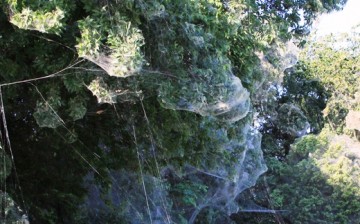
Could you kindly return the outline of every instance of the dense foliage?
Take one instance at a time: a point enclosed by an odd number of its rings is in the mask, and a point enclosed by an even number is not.
[[[360,127],[357,121],[359,117],[358,108],[359,98],[358,53],[358,30],[353,33],[346,35],[331,36],[311,41],[302,51],[300,59],[297,65],[285,71],[283,85],[276,93],[275,101],[280,107],[273,112],[272,118],[262,119],[261,127],[263,134],[262,145],[269,170],[256,186],[244,194],[247,201],[254,201],[265,208],[277,209],[278,213],[272,214],[250,215],[238,214],[237,219],[260,223],[356,223],[358,219],[359,209],[358,199],[359,195],[359,185],[357,176],[359,171],[359,152],[358,131]],[[277,112],[284,103],[286,105],[290,103],[303,111],[303,117],[310,125],[306,133],[313,133],[299,138],[286,134],[287,128],[272,121],[274,116],[280,116]]]
[[[163,0],[150,1],[136,0],[110,1],[92,0],[70,1],[43,1],[7,0],[1,3],[0,18],[0,89],[2,121],[1,175],[1,220],[19,220],[26,213],[32,223],[242,223],[247,219],[235,215],[242,207],[238,195],[255,184],[258,178],[266,169],[261,148],[262,143],[270,171],[269,194],[276,203],[264,205],[270,209],[291,210],[290,216],[303,223],[313,220],[350,223],[357,219],[358,203],[328,207],[324,218],[316,212],[323,206],[357,196],[356,183],[347,177],[342,181],[328,177],[336,167],[324,166],[326,159],[332,159],[333,143],[313,136],[303,138],[291,148],[293,141],[309,132],[318,134],[327,122],[331,126],[342,131],[345,115],[339,112],[357,108],[344,106],[345,102],[340,100],[355,97],[358,79],[354,75],[358,61],[357,57],[319,46],[311,62],[304,60],[293,66],[296,60],[284,41],[306,34],[316,14],[340,9],[346,1],[321,1]],[[340,80],[329,80],[324,59],[336,63],[333,67],[344,72],[335,77]],[[325,121],[320,112],[329,105],[328,101],[339,106],[337,110],[330,109]],[[342,166],[348,167],[352,160],[341,147]],[[309,185],[309,166],[318,179]],[[261,134],[252,125],[255,120],[265,139],[261,142]],[[337,83],[346,83],[349,87],[345,90],[340,89]],[[330,194],[318,200],[318,193]],[[342,196],[344,185],[351,188]],[[277,82],[284,72],[284,83]],[[307,194],[304,186],[308,186],[312,193]],[[302,192],[292,197],[294,190]],[[312,186],[321,182],[320,189]],[[356,170],[348,175],[357,175]]]

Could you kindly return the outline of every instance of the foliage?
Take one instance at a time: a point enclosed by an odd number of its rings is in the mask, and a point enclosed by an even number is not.
[[[104,69],[109,75],[124,77],[131,75],[140,70],[144,62],[143,56],[139,49],[143,44],[143,37],[140,30],[133,26],[129,20],[125,17],[116,12],[109,17],[111,11],[107,11],[105,7],[100,10],[93,12],[91,16],[89,16],[82,20],[78,21],[81,36],[78,40],[76,47],[79,56],[88,59]]]
[[[254,0],[249,4],[253,7],[256,7],[255,14],[255,20],[257,20],[261,23],[274,23],[274,29],[278,37],[284,38],[288,38],[290,39],[292,35],[298,35],[300,36],[308,33],[312,22],[319,12],[337,10],[341,9],[346,2],[346,0],[338,0],[334,1],[330,0],[312,1],[286,0],[287,1],[274,0],[270,1],[258,0]],[[253,18],[249,18],[250,20]]]
[[[7,126],[13,149],[17,173],[13,171],[7,181],[9,194],[24,207],[29,207],[30,222],[35,223],[88,223],[93,214],[108,218],[109,222],[140,223],[172,220],[194,223],[204,220],[211,222],[230,222],[229,215],[239,208],[235,200],[242,191],[254,185],[258,177],[266,170],[260,146],[261,136],[251,125],[253,115],[251,101],[259,88],[263,87],[265,67],[260,66],[261,60],[256,52],[273,50],[279,40],[288,39],[302,28],[297,10],[304,10],[307,26],[322,7],[335,9],[339,6],[329,1],[316,2],[306,1],[265,2],[261,1],[178,0],[150,1],[135,0],[115,1],[86,0],[78,1],[27,1],[7,0],[2,6],[0,14],[0,47],[1,83]],[[93,207],[87,204],[93,184],[99,191],[97,202],[104,204],[105,212],[88,212]],[[94,174],[92,185],[83,186],[90,174]],[[298,113],[289,122],[305,116]],[[20,183],[24,200],[18,194]],[[285,136],[290,134],[285,131],[278,131]]]
[[[304,62],[299,62],[297,65],[285,71],[284,82],[283,81],[284,89],[280,101],[285,102],[290,102],[298,105],[303,112],[310,124],[310,133],[317,133],[323,128],[324,122],[322,111],[325,109],[327,101],[331,95],[330,91],[326,91],[324,87],[319,80],[312,77],[312,71],[309,71],[303,63]]]
[[[180,197],[183,203],[187,206],[197,206],[197,201],[199,196],[205,194],[207,190],[207,187],[195,183],[189,182],[186,182],[182,183],[176,184],[173,188],[174,193],[177,194],[181,195]]]
[[[267,208],[275,209],[276,215],[244,215],[240,212],[236,214],[237,220],[245,220],[249,222],[266,223],[354,223],[359,219],[358,188],[357,176],[359,171],[358,162],[358,154],[355,149],[359,148],[358,142],[347,136],[337,134],[346,132],[343,128],[348,109],[352,115],[358,106],[358,43],[358,35],[352,35],[331,36],[326,39],[311,40],[302,52],[301,59],[294,67],[285,70],[283,86],[277,85],[269,101],[275,105],[271,107],[263,104],[260,108],[267,108],[264,113],[259,115],[259,123],[263,136],[262,146],[264,150],[269,171],[264,179],[249,191],[253,194],[249,199]],[[290,122],[284,127],[276,123],[276,116],[286,121],[291,119],[288,112],[282,115],[278,112],[280,107],[289,103],[300,108],[311,126],[309,132],[319,135],[308,135],[296,140],[284,134],[284,128],[291,127],[295,122]]]
[[[64,22],[66,15],[70,10],[74,9],[74,4],[68,1],[57,1],[56,3],[53,1],[28,1],[6,0],[10,16],[10,22],[18,27],[22,29],[35,30],[45,33],[51,33],[60,34],[65,24]]]
[[[6,191],[7,190],[6,181],[7,177],[10,176],[13,167],[11,158],[7,155],[5,148],[1,143],[0,148],[0,165],[1,169],[0,174],[1,185],[0,196],[0,222],[4,223],[9,222],[17,224],[20,223],[27,221],[27,217],[21,209]]]
[[[359,91],[359,85],[360,79],[358,75],[359,59],[356,48],[358,39],[355,33],[350,36],[330,36],[318,41],[314,44],[308,44],[302,55],[305,64],[308,70],[309,78],[316,80],[322,84],[330,97],[324,110],[324,115],[325,119],[337,133],[343,133],[344,121],[348,110],[355,108],[357,105],[356,95]],[[312,60],[306,60],[305,57],[307,57]]]
[[[358,217],[360,206],[357,199],[359,196],[357,177],[359,170],[357,163],[358,158],[350,155],[351,149],[344,145],[340,146],[338,140],[329,140],[334,138],[333,134],[329,134],[324,130],[319,137],[311,136],[307,136],[300,139],[293,147],[288,157],[289,163],[274,168],[273,172],[281,172],[282,178],[279,176],[275,177],[280,179],[275,181],[271,195],[274,201],[278,201],[281,203],[274,203],[274,207],[290,211],[286,216],[294,223],[334,223],[338,222],[343,223],[352,223],[360,217]]]

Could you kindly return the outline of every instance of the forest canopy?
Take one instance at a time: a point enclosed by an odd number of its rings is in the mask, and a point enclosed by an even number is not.
[[[346,129],[346,116],[349,111],[359,111],[358,98],[358,54],[355,35],[349,38],[355,42],[340,50],[327,46],[332,40],[314,43],[305,41],[313,22],[319,14],[341,9],[347,1],[261,0],[109,0],[50,1],[40,0],[6,0],[1,2],[0,17],[0,95],[2,120],[1,133],[1,221],[12,222],[28,220],[32,223],[244,223],[248,219],[262,220],[268,224],[280,220],[276,211],[289,210],[291,215],[279,213],[294,223],[309,223],[315,219],[327,223],[352,223],[359,211],[359,203],[339,204],[327,209],[325,215],[316,213],[321,206],[359,196],[358,183],[350,179],[359,173],[357,157],[323,136],[342,135],[345,140],[354,130]],[[269,169],[266,185],[267,202],[261,201],[265,182],[256,180]],[[331,176],[337,165],[345,168],[350,176]],[[326,165],[327,160],[337,159],[336,166]],[[319,178],[315,181],[306,181],[313,174]],[[259,195],[254,198],[248,196],[251,190]],[[246,211],[253,211],[251,218],[244,215]],[[258,212],[271,215],[258,218]],[[313,187],[319,182],[323,188]],[[305,194],[295,194],[295,189]]]

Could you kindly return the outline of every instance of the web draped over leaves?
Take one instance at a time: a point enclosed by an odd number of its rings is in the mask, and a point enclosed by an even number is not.
[[[164,108],[172,110],[183,110],[197,113],[203,116],[196,128],[200,133],[192,132],[187,140],[193,143],[186,145],[191,149],[181,149],[181,145],[174,145],[174,150],[179,152],[168,155],[165,164],[161,157],[162,151],[169,141],[177,141],[160,130],[154,132],[153,121],[148,120],[148,111],[143,108],[148,138],[141,139],[135,129],[133,136],[138,156],[141,177],[138,181],[139,190],[119,190],[116,186],[126,186],[127,179],[140,174],[124,171],[115,176],[113,181],[119,181],[110,191],[119,195],[116,201],[111,195],[109,197],[116,209],[122,207],[124,215],[132,223],[154,222],[165,223],[179,223],[183,218],[190,223],[194,223],[198,215],[204,208],[216,208],[228,214],[234,213],[239,209],[234,200],[243,190],[255,184],[257,177],[266,170],[262,157],[260,145],[260,134],[249,126],[250,118],[244,119],[248,114],[250,106],[250,98],[249,93],[242,85],[240,79],[233,74],[231,62],[226,53],[229,47],[229,42],[214,35],[210,30],[189,22],[172,23],[171,18],[171,7],[168,13],[161,7],[157,8],[150,4],[144,4],[140,11],[147,16],[149,29],[157,34],[146,40],[151,52],[150,67],[143,70],[138,69],[138,76],[146,76],[138,79],[146,83],[149,76],[157,75],[157,96],[160,103]],[[101,79],[97,79],[90,84],[89,88],[97,98],[99,102],[116,103],[116,91],[105,88]],[[89,59],[101,67],[111,76],[115,74],[116,66],[128,65],[125,60],[115,63],[107,63],[108,59],[99,53],[96,60]],[[206,154],[201,156],[201,161],[196,159],[192,161],[185,160],[175,164],[179,158],[187,158],[192,151]],[[135,74],[131,68],[116,76],[124,77]],[[129,40],[133,39],[132,32],[123,32],[123,39]],[[91,46],[112,49],[113,45],[103,46],[94,42]],[[183,198],[181,204],[176,207],[174,199],[179,196]],[[98,200],[97,195],[88,198],[88,204]],[[197,139],[205,138],[208,142],[196,143]],[[90,213],[103,207],[99,204],[99,208],[88,208]],[[148,13],[157,9],[163,9],[158,13]],[[118,27],[127,30],[132,29],[129,22],[129,27]],[[151,169],[153,177],[144,169]],[[78,51],[82,51],[82,42],[78,47]],[[154,164],[156,168],[150,167],[146,164]],[[183,206],[187,207],[186,212],[182,211]],[[89,58],[85,53],[83,58]],[[128,57],[133,62],[134,58]],[[132,46],[127,43],[126,47]]]
[[[40,5],[30,0],[28,7],[8,0],[9,21],[20,29],[67,37],[67,28],[78,35],[70,41],[73,47],[65,46],[76,56],[72,59],[54,60],[63,66],[61,70],[55,66],[48,69],[54,73],[43,77],[2,84],[0,88],[7,86],[28,85],[32,92],[37,98],[32,111],[28,112],[37,124],[29,138],[40,141],[37,134],[45,139],[53,137],[54,151],[51,159],[70,151],[82,164],[78,166],[83,176],[82,186],[87,192],[82,203],[76,207],[79,216],[77,221],[87,223],[195,223],[205,217],[214,222],[221,222],[217,213],[229,215],[238,212],[241,208],[237,201],[238,195],[255,184],[259,176],[267,170],[261,148],[261,135],[253,126],[253,108],[251,102],[261,101],[260,87],[265,87],[261,77],[275,73],[281,73],[297,61],[293,53],[277,51],[280,55],[268,55],[267,59],[254,55],[255,48],[266,48],[261,43],[273,40],[276,30],[268,29],[251,31],[249,22],[252,18],[244,2],[236,1],[226,4],[219,1],[135,1],[127,0],[118,5],[116,1],[98,1],[101,7],[90,1],[81,1],[86,15],[73,24],[69,15],[76,13],[76,4],[70,4],[65,1],[41,1]],[[297,127],[283,127],[292,134],[300,137],[308,129],[308,123],[299,109],[292,105],[284,105],[279,109],[279,113],[292,115],[286,119],[277,121],[285,126],[299,120]],[[38,63],[36,69],[47,66]],[[282,63],[270,62],[280,58]],[[242,10],[243,15],[238,15],[237,10]],[[4,166],[9,163],[4,156]],[[101,117],[97,121],[94,116]]]

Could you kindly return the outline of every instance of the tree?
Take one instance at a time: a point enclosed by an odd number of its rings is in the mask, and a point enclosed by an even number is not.
[[[15,169],[7,180],[13,187],[10,191],[16,201],[23,201],[16,194],[21,183],[25,204],[29,209],[31,223],[69,223],[88,222],[86,210],[78,209],[89,196],[83,184],[87,178],[99,189],[105,202],[107,193],[116,191],[121,196],[107,198],[110,206],[104,206],[109,219],[119,222],[138,221],[147,222],[172,219],[181,222],[194,222],[203,218],[210,220],[228,220],[227,215],[235,211],[237,207],[234,198],[245,189],[255,184],[257,177],[266,170],[260,147],[260,134],[251,127],[251,96],[256,90],[260,72],[256,67],[260,61],[254,51],[262,51],[278,39],[288,39],[288,28],[298,26],[298,17],[292,13],[300,7],[305,10],[304,15],[319,13],[321,8],[308,8],[301,6],[300,2],[291,2],[290,8],[279,11],[278,1],[267,4],[257,1],[163,1],[94,1],[90,0],[74,1],[22,1],[6,0],[2,5],[0,39],[1,88],[5,111],[7,126],[15,158],[13,164],[20,176],[17,181]],[[107,212],[120,208],[125,212],[117,216]],[[125,194],[121,186],[127,187],[129,194]],[[127,183],[132,179],[133,185]]]
[[[303,52],[303,60],[309,70],[310,77],[320,82],[331,96],[327,102],[327,106],[324,110],[325,120],[331,125],[333,129],[339,133],[343,133],[345,117],[349,110],[357,108],[358,106],[356,95],[359,91],[359,78],[358,73],[359,61],[357,49],[357,40],[356,32],[347,36],[346,35],[330,36],[318,41],[314,44],[309,44]],[[312,59],[307,61],[305,57]]]
[[[315,134],[320,132],[324,125],[324,120],[322,112],[325,108],[331,93],[325,90],[320,81],[316,79],[312,78],[312,74],[301,61],[297,65],[285,71],[284,82],[284,92],[281,97],[280,101],[285,102],[290,102],[296,104],[303,112],[310,124],[310,128],[309,132]]]
[[[333,223],[337,222],[346,223],[354,223],[358,218],[360,206],[357,199],[358,195],[358,180],[352,175],[357,175],[359,168],[356,164],[357,157],[352,151],[349,144],[358,144],[344,136],[335,137],[324,129],[320,136],[309,135],[302,138],[294,145],[288,157],[288,161],[270,172],[282,172],[281,174],[272,177],[280,179],[272,183],[273,187],[271,195],[275,201],[280,201],[275,204],[277,208],[290,211],[285,216],[289,218],[293,223]]]
[[[348,109],[350,111],[347,122],[347,127],[355,128],[349,124],[350,117],[355,115],[358,105],[358,82],[357,69],[358,65],[357,35],[352,35],[331,36],[326,39],[309,41],[307,47],[303,50],[301,60],[296,66],[285,70],[283,86],[278,87],[279,91],[274,94],[276,112],[282,104],[292,103],[300,108],[311,125],[309,131],[317,135],[307,135],[297,139],[284,136],[280,126],[275,123],[268,122],[273,116],[268,118],[262,125],[264,137],[262,142],[269,171],[266,174],[266,178],[261,179],[259,183],[249,191],[250,199],[263,206],[263,210],[270,208],[278,212],[274,215],[251,217],[251,221],[257,219],[265,223],[279,222],[300,223],[353,223],[358,219],[357,215],[359,207],[357,200],[352,200],[358,197],[357,187],[358,183],[354,177],[358,173],[357,156],[353,149],[358,147],[356,141],[348,136],[338,134],[344,133],[343,124]],[[289,146],[284,156],[284,142]]]

